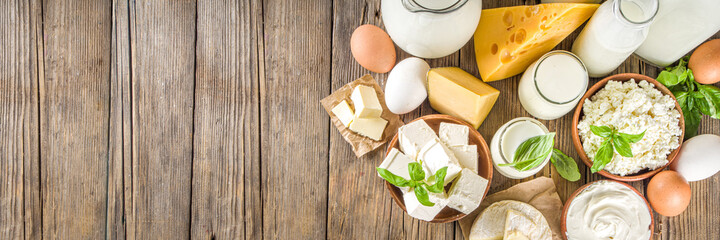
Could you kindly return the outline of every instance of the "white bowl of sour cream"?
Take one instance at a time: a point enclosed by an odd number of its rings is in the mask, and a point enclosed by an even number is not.
[[[624,183],[613,180],[599,180],[585,185],[576,190],[568,199],[564,207],[562,222],[562,229],[565,239],[572,240],[578,239],[591,240],[599,239],[634,240],[651,239],[654,231],[654,223],[652,211],[646,199],[634,188]]]

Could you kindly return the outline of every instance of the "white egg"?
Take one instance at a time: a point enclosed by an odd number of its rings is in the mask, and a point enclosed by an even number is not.
[[[704,134],[693,137],[684,142],[678,155],[674,162],[670,165],[670,169],[678,172],[689,182],[702,180],[710,177],[720,171],[720,136],[709,134]]]
[[[419,58],[413,57],[409,57],[398,63],[392,70],[388,76],[385,88],[386,104],[389,110],[396,114],[404,114],[418,108],[427,97],[427,74],[430,68],[427,62]]]

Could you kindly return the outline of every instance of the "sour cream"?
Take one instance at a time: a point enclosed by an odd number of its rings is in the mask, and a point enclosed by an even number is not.
[[[650,226],[652,217],[644,199],[631,189],[624,185],[613,181],[601,180],[590,185],[575,197],[569,206],[566,218],[567,236],[568,240],[580,239],[589,240],[602,239],[625,240],[637,240],[650,239],[651,233]]]

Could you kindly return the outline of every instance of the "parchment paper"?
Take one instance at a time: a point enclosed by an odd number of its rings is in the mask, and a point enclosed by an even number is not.
[[[546,219],[553,233],[553,240],[562,240],[561,225],[561,220],[563,208],[562,202],[556,190],[555,184],[552,179],[545,177],[540,177],[530,181],[521,183],[504,190],[488,196],[483,200],[478,208],[473,212],[459,221],[462,232],[466,240],[468,240],[471,228],[479,213],[493,203],[504,200],[514,200],[528,203],[540,211]]]
[[[333,123],[347,142],[351,145],[355,155],[359,158],[369,152],[373,151],[392,139],[398,128],[404,124],[397,115],[389,111],[385,103],[384,93],[382,89],[371,75],[366,75],[349,83],[340,88],[327,97],[320,101],[326,111],[330,116]],[[383,110],[381,117],[389,122],[388,123],[379,142],[367,137],[358,134],[346,128],[338,118],[332,113],[332,108],[345,99],[351,107],[353,105],[350,96],[355,86],[364,85],[374,87]]]

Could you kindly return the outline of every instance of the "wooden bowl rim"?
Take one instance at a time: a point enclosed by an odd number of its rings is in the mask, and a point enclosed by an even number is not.
[[[645,197],[636,189],[630,185],[624,182],[611,179],[600,179],[602,180],[597,180],[586,184],[575,190],[566,201],[563,207],[562,217],[561,224],[561,231],[563,235],[562,238],[567,240],[567,225],[566,227],[567,219],[567,212],[572,202],[576,196],[588,187],[593,184],[597,183],[601,181],[610,181],[618,183],[625,186],[629,188],[633,191],[644,200],[645,204],[648,209],[650,216],[651,221],[650,225],[650,229],[651,234],[649,239],[653,239],[654,229],[654,216],[653,211],[649,203]]]
[[[483,199],[485,198],[490,188],[492,180],[493,172],[492,160],[489,148],[483,136],[474,128],[469,124],[458,118],[443,114],[431,114],[429,115],[422,116],[411,121],[407,124],[420,120],[439,120],[442,122],[446,122],[465,125],[469,128],[470,137],[475,136],[478,138],[480,144],[478,144],[478,163],[487,165],[489,170],[489,175],[485,177],[488,181],[486,188],[483,194]],[[396,195],[395,190],[400,191],[397,187],[384,180],[386,188],[394,200],[394,201],[406,214],[407,212],[402,195]],[[456,221],[464,218],[466,214],[450,208],[452,211],[456,211],[458,213],[446,218],[437,218],[437,217],[430,221],[432,223],[447,223]],[[396,133],[388,145],[385,156],[389,154],[391,149],[398,144],[398,133]]]
[[[685,130],[685,124],[682,110],[673,94],[663,85],[654,79],[644,75],[632,73],[623,73],[609,76],[601,80],[592,86],[583,96],[576,107],[573,117],[572,126],[572,136],[573,144],[579,156],[586,166],[592,167],[592,162],[586,154],[582,145],[577,127],[580,117],[582,113],[585,100],[593,95],[607,84],[611,80],[625,82],[634,79],[638,82],[644,80],[652,84],[665,95],[669,95],[674,101],[676,109],[680,115],[679,123],[682,133],[679,139],[679,146],[682,146]],[[604,170],[597,172],[601,175],[608,178],[620,181],[628,182],[644,180],[656,174],[666,168],[676,159],[681,147],[678,147],[667,156],[668,162],[667,164],[654,170],[642,170],[641,172],[625,176],[621,176],[610,173]]]

